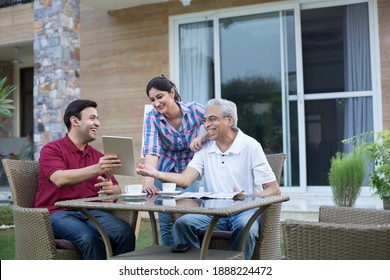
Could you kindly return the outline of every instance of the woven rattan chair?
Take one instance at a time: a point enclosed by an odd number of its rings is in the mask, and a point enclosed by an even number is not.
[[[260,233],[259,238],[256,242],[255,248],[252,257],[253,260],[264,259],[280,259],[280,223],[281,203],[270,205],[262,215],[260,226]],[[216,249],[224,249],[229,250],[231,242],[230,232],[222,231],[214,231],[209,248]],[[268,161],[276,177],[278,183],[280,184],[281,175],[286,157],[285,153],[280,153],[276,154],[270,154],[266,155]]]
[[[53,233],[48,209],[44,208],[32,208],[33,203],[38,187],[38,179],[39,167],[36,161],[15,160],[3,159],[4,168],[9,182],[13,200],[13,216],[15,228],[15,259],[30,259],[81,259],[81,256],[76,248],[69,241],[61,239],[55,239]],[[121,211],[117,210],[113,214],[124,220],[135,229],[137,218],[137,212]]]
[[[286,256],[286,259],[313,260],[335,260],[346,259],[344,260],[371,259],[390,259],[390,211],[386,210],[363,209],[359,208],[328,206],[321,206],[319,210],[319,221],[285,220],[282,224]]]
[[[253,260],[264,259],[280,259],[280,225],[281,203],[277,203],[268,207],[266,211],[262,215],[259,238],[256,242],[255,248],[252,257]],[[216,231],[213,232],[209,247],[211,249],[220,249],[229,250],[231,243],[231,232],[227,231]],[[280,184],[281,175],[286,157],[285,153],[280,153],[276,154],[270,154],[266,155],[268,161],[276,177],[278,183]],[[201,235],[199,239],[203,239]]]

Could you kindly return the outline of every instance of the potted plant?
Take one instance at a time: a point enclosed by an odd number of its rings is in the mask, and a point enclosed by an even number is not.
[[[13,101],[13,100],[8,98],[9,95],[15,90],[15,86],[7,84],[7,78],[5,77],[0,80],[0,117],[11,118],[13,113],[10,111],[16,108],[12,105]],[[3,126],[3,125],[0,121],[0,130]]]
[[[368,143],[364,146],[369,157],[374,164],[374,167],[369,176],[370,180],[369,186],[374,190],[374,195],[379,196],[383,201],[383,205],[384,209],[390,209],[390,130],[384,130],[377,132],[367,132],[353,137],[346,140],[346,142],[355,142],[359,139],[363,139],[365,140],[373,136],[375,137],[374,141]]]
[[[390,130],[385,130],[375,133],[376,137],[375,141],[372,142],[367,145],[367,151],[370,157],[375,163],[375,169],[371,172],[370,177],[371,181],[370,186],[374,189],[375,193],[374,194],[382,198],[384,207],[386,209],[390,209]]]
[[[342,153],[338,152],[331,160],[331,165],[328,177],[332,192],[335,205],[340,206],[353,207],[361,191],[363,181],[366,173],[367,163],[367,157],[363,145],[356,145],[351,153]]]

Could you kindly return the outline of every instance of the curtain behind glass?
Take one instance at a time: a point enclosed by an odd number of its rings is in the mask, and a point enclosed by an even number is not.
[[[213,81],[213,67],[214,63],[213,56],[213,44],[212,21],[203,22],[180,25],[179,31],[180,35],[179,47],[180,51],[180,92],[184,101],[196,101],[203,104],[206,104],[207,100],[213,97],[213,90],[214,86]]]
[[[361,4],[351,5],[346,6],[345,15],[346,24],[345,25],[345,76],[345,91],[363,91],[372,89],[370,59],[369,23],[368,18],[368,11],[366,2]],[[344,137],[347,138],[360,134],[360,133],[373,130],[373,112],[372,97],[358,97],[356,98],[350,98],[346,99],[345,106]],[[346,152],[351,151],[352,146],[346,146]]]
[[[372,90],[370,58],[369,24],[367,3],[361,3],[363,4],[347,5],[345,12],[346,27],[345,38],[345,63],[346,91],[359,91]],[[372,97],[359,97],[346,99],[345,104],[344,136],[347,138],[366,132],[373,131],[373,110]],[[364,180],[363,185],[368,185],[369,182],[368,175],[374,167],[373,164],[370,164]],[[352,144],[345,145],[345,152],[352,152]],[[372,141],[372,139],[367,139],[367,141]]]

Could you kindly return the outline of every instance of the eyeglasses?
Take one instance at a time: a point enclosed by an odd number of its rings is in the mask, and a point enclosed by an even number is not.
[[[220,119],[227,117],[225,116],[219,117],[213,116],[211,116],[207,118],[203,118],[201,122],[203,125],[207,122],[215,123],[216,122]]]

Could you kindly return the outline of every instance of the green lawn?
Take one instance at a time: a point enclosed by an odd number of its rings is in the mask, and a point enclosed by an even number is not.
[[[15,237],[14,230],[15,229],[12,228],[8,229],[1,229],[0,232],[0,260],[11,260],[15,259],[14,248],[15,250]],[[9,205],[1,205],[0,208],[0,225],[11,225],[13,224],[13,220],[12,209]]]
[[[14,229],[3,229],[1,230],[0,231],[0,260],[14,260],[15,258],[15,238]]]
[[[137,240],[136,243],[136,250],[137,250],[151,246],[153,243],[152,234],[151,225],[149,220],[141,220],[141,222]]]

